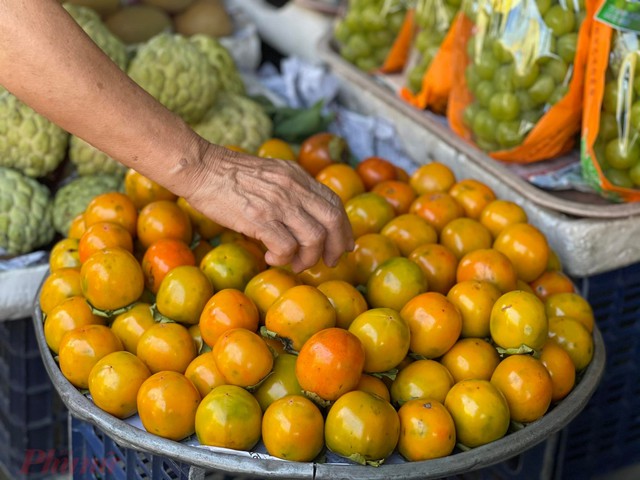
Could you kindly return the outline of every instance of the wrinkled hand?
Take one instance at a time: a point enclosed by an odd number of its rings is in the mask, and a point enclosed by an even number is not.
[[[353,249],[352,231],[341,201],[330,189],[316,181],[295,162],[260,158],[212,146],[208,150],[194,190],[186,199],[197,209],[220,224],[263,242],[268,250],[264,258],[268,264],[278,266],[290,264],[293,270],[298,272],[315,264],[322,257],[327,265],[334,266],[344,251]]]

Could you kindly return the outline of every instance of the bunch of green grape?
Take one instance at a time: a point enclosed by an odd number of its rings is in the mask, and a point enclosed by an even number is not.
[[[415,19],[418,31],[413,42],[411,55],[409,59],[406,83],[410,90],[415,93],[421,90],[422,78],[436,55],[463,0],[425,0],[419,1],[416,8]]]
[[[467,45],[467,53],[470,60],[465,72],[466,85],[475,99],[463,111],[463,123],[471,130],[475,143],[486,152],[512,148],[521,144],[526,136],[549,108],[566,95],[571,77],[578,39],[578,30],[585,15],[584,0],[569,1],[547,0],[523,0],[508,12],[491,12],[484,36],[472,36]],[[531,32],[540,35],[513,35],[508,28],[515,28],[519,25],[531,25],[538,18],[538,22]],[[532,18],[531,7],[534,1],[540,17]]]
[[[393,1],[385,0],[350,0],[345,15],[337,21],[334,31],[334,37],[337,41],[340,55],[348,61],[365,71],[370,71],[380,67],[384,62],[403,23],[406,11],[406,0]]]
[[[631,53],[635,58],[624,57],[632,62],[623,62],[621,58],[616,59],[616,54],[621,52],[613,50],[606,75],[606,81],[601,109],[600,122],[598,135],[594,148],[594,152],[603,172],[610,182],[617,186],[629,188],[640,187],[640,57],[638,37],[632,33],[618,34],[613,44],[620,48],[623,42],[617,41],[626,38],[622,50],[629,54],[628,46],[635,44]],[[620,80],[622,80],[622,91],[620,91]]]

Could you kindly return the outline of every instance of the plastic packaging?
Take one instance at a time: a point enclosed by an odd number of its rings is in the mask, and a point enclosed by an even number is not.
[[[334,36],[338,44],[338,49],[341,56],[364,71],[373,71],[382,67],[402,27],[409,2],[405,0],[349,0],[345,11],[335,24]]]
[[[447,102],[453,81],[453,72],[451,68],[451,59],[456,32],[451,28],[461,4],[461,0],[418,0],[413,17],[414,29],[414,34],[407,62],[403,71],[405,87],[400,92],[402,98],[420,109],[429,108],[440,113],[445,113]]]
[[[551,158],[569,151],[574,146],[574,137],[580,127],[585,68],[595,0],[473,0],[464,6],[465,14],[458,17],[459,27],[455,48],[454,84],[449,101],[448,116],[451,126],[456,133],[490,154],[493,158],[507,162],[528,163]]]
[[[617,31],[599,22],[594,22],[587,75],[587,89],[585,93],[581,156],[581,162],[583,178],[595,189],[611,200],[640,201],[640,37],[635,33]]]

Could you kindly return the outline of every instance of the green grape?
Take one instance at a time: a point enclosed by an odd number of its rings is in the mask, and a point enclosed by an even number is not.
[[[394,40],[394,36],[393,33],[387,30],[379,30],[381,31],[369,32],[366,36],[370,45],[375,48],[379,48],[386,47],[392,44]]]
[[[481,109],[476,114],[473,120],[472,130],[476,138],[491,142],[495,141],[495,138],[497,123],[488,110]]]
[[[347,45],[352,51],[357,58],[362,57],[368,57],[372,52],[371,47],[363,34],[354,34],[348,39]]]
[[[362,27],[359,14],[354,11],[349,11],[344,17],[342,21],[349,30],[349,31],[356,32],[362,30]]]
[[[374,58],[368,57],[361,57],[357,59],[355,63],[357,67],[364,71],[371,71],[377,68],[379,64]]]
[[[564,83],[567,78],[568,70],[568,65],[563,60],[556,58],[552,58],[543,66],[542,71],[545,74],[550,76],[557,84]]]
[[[514,120],[520,115],[520,109],[518,100],[515,94],[507,92],[499,92],[492,96],[489,105],[489,111],[496,120],[503,122]]]
[[[475,93],[475,97],[479,104],[483,107],[487,108],[492,97],[495,93],[495,88],[493,82],[485,80],[478,83]]]
[[[376,50],[374,54],[374,58],[377,65],[375,66],[377,67],[382,65],[386,59],[389,53],[390,49],[391,48],[387,46],[385,47],[381,47]]]
[[[630,177],[629,172],[625,170],[620,170],[612,168],[608,168],[603,172],[608,180],[613,184],[619,187],[626,188],[633,188],[634,184]]]
[[[499,122],[496,133],[496,141],[504,148],[512,148],[522,143],[524,139],[524,135],[521,129],[521,121],[507,121],[505,122]]]
[[[549,10],[550,6],[551,6],[552,0],[536,0],[536,3],[538,7],[539,12],[542,17],[544,17],[545,13]]]
[[[598,137],[606,142],[617,137],[618,135],[618,125],[614,114],[602,111],[600,116]]]
[[[465,72],[465,76],[467,87],[475,96],[477,85],[480,83],[481,79],[477,73],[474,65],[471,63],[466,66]]]
[[[577,33],[569,33],[560,37],[557,42],[557,52],[561,59],[568,63],[572,63],[575,57],[577,47],[578,35]]]
[[[380,8],[372,5],[367,7],[362,10],[361,15],[361,20],[362,28],[367,31],[373,31],[382,30],[385,28],[386,24],[385,18],[381,15]]]
[[[471,36],[467,42],[466,47],[466,51],[468,58],[473,59],[475,58],[476,52],[476,38],[475,36]]]
[[[351,31],[347,25],[344,21],[338,21],[335,26],[334,31],[334,36],[337,41],[341,43],[345,43],[348,39],[351,33]]]
[[[482,108],[476,103],[471,103],[464,108],[462,120],[464,124],[467,128],[472,128],[474,118],[478,112]]]
[[[476,138],[475,141],[476,145],[482,150],[488,152],[497,151],[499,148],[497,142],[480,138]]]
[[[640,100],[636,100],[633,104],[630,110],[630,122],[632,126],[636,131],[640,132]]]
[[[560,101],[566,95],[568,91],[568,87],[565,85],[558,85],[554,88],[553,92],[549,98],[548,102],[550,105],[554,105]]]
[[[618,84],[616,80],[614,80],[609,82],[605,85],[603,97],[602,108],[606,111],[615,114],[617,113],[618,99]]]
[[[541,74],[532,86],[528,90],[530,96],[535,105],[542,105],[546,103],[552,94],[555,88],[555,84],[552,78],[549,75]]]
[[[513,62],[514,58],[513,54],[500,40],[496,39],[492,44],[492,52],[496,60],[501,63],[509,63]]]
[[[535,107],[535,105],[529,94],[527,90],[516,90],[515,94],[519,104],[520,110],[523,112],[533,110]]]
[[[491,80],[493,77],[495,71],[499,65],[492,53],[485,51],[481,53],[479,60],[478,58],[476,64],[477,71],[480,77],[484,80]]]
[[[445,0],[447,4],[457,9],[459,9],[462,3],[462,0]]]
[[[521,120],[523,124],[527,125],[527,131],[535,125],[541,119],[544,114],[543,110],[537,109],[525,111],[521,114]]]
[[[556,37],[559,37],[575,30],[576,24],[574,11],[563,8],[561,5],[557,4],[550,7],[547,12],[543,16],[544,20],[547,25],[553,32]]]
[[[511,64],[500,66],[496,71],[494,76],[493,81],[497,91],[504,92],[514,92],[513,71],[513,65]]]
[[[539,76],[540,70],[536,63],[532,63],[527,65],[523,72],[518,70],[520,69],[515,68],[513,79],[513,84],[518,88],[528,88],[532,86]]]
[[[637,142],[633,142],[629,145],[624,145],[617,137],[607,143],[605,150],[605,158],[608,164],[613,168],[620,170],[628,169],[636,163],[640,157],[640,144]]]
[[[444,7],[447,13],[447,18],[449,19],[449,23],[451,23],[453,19],[456,15],[458,10],[458,7],[445,3]]]
[[[408,86],[413,93],[417,93],[421,89],[422,81],[424,70],[418,66],[410,70],[407,81],[408,82]]]
[[[414,48],[420,51],[424,51],[429,45],[430,41],[430,34],[428,30],[421,30],[416,36],[414,42]]]
[[[404,10],[400,10],[395,12],[390,15],[387,21],[387,25],[390,31],[395,32],[399,32],[404,22],[406,12]]]
[[[436,47],[435,49],[431,48],[432,49],[427,49],[423,55],[419,63],[419,66],[423,72],[427,70],[427,69],[430,65],[433,59],[434,59],[438,49]]]
[[[599,138],[595,142],[593,149],[597,160],[602,170],[610,168],[606,161],[605,156],[606,142]]]
[[[340,55],[346,60],[354,64],[358,57],[358,56],[354,50],[347,44],[340,47]]]
[[[640,186],[640,161],[633,166],[629,169],[628,174],[628,175],[630,179],[634,185],[636,187]]]
[[[633,85],[634,93],[638,96],[640,96],[640,76],[636,76],[634,80]],[[640,72],[640,68],[639,67],[636,71],[636,72]]]

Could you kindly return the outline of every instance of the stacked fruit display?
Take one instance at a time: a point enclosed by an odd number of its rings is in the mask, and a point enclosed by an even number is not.
[[[507,18],[517,18],[516,14],[509,10],[503,12],[497,8],[478,8],[476,21],[477,31],[468,41],[467,52],[470,62],[465,73],[467,86],[475,100],[464,111],[464,123],[472,132],[474,141],[482,150],[491,151],[507,149],[520,145],[546,111],[566,94],[571,77],[578,38],[578,31],[585,14],[584,6],[577,3],[565,3],[554,1],[536,1],[541,21],[507,22]],[[527,38],[532,43],[525,48],[516,39]],[[514,6],[513,10],[526,8],[521,6]]]
[[[90,199],[97,194],[120,188],[126,170],[124,166],[80,138],[61,129],[21,102],[8,91],[0,87],[0,255],[17,255],[45,247],[53,240],[56,231],[66,235],[71,220],[85,209]],[[191,125],[201,135],[214,143],[233,144],[253,153],[271,135],[272,122],[260,105],[246,96],[243,81],[230,54],[215,37],[201,33],[187,36],[165,32],[158,33],[143,43],[139,43],[133,51],[111,32],[98,13],[81,5],[90,3],[104,16],[111,2],[77,2],[63,3],[66,9],[98,46],[136,82]],[[205,1],[185,2],[150,1],[145,3],[163,4],[170,8],[191,4],[193,9]]]
[[[533,423],[571,392],[578,374],[588,366],[593,354],[593,312],[565,275],[542,233],[529,223],[521,206],[496,198],[490,187],[471,179],[457,180],[448,168],[438,163],[425,164],[410,176],[383,158],[369,157],[353,168],[327,146],[343,140],[327,132],[305,140],[298,156],[283,142],[271,138],[258,151],[265,157],[285,157],[298,162],[341,197],[354,234],[356,247],[331,268],[321,262],[297,274],[286,268],[267,267],[262,244],[207,220],[187,203],[134,171],[127,172],[124,193],[112,192],[96,196],[71,224],[67,238],[57,244],[51,254],[51,272],[40,292],[45,338],[64,375],[75,387],[88,391],[97,406],[120,419],[138,414],[146,431],[178,441],[195,434],[201,444],[250,451],[261,439],[270,455],[295,462],[319,459],[323,448],[360,463],[378,465],[395,451],[410,462],[451,455],[457,446],[476,447],[504,437],[514,425]]]
[[[339,51],[341,56],[361,69],[366,71],[370,71],[382,66],[397,35],[402,25],[406,11],[406,2],[402,0],[391,1],[387,0],[350,0],[345,15],[336,22],[334,35],[339,44]]]

